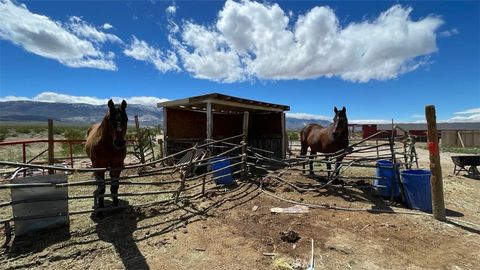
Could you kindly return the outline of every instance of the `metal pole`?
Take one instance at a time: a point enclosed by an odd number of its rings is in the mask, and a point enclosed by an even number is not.
[[[52,119],[48,119],[48,164],[50,165],[54,165],[54,140],[53,125],[53,121]],[[49,174],[53,174],[54,172],[54,170],[53,169],[49,169],[48,172]]]
[[[425,107],[425,111],[428,129],[427,133],[428,141],[428,146],[430,162],[431,178],[432,206],[434,218],[441,221],[446,221],[446,217],[444,201],[442,173],[440,161],[439,148],[437,135],[436,120],[436,111],[434,105],[429,105]]]

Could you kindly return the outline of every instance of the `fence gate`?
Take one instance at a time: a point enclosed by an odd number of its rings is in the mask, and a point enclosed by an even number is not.
[[[135,142],[134,145],[134,155],[143,163],[154,161],[155,159],[153,140],[154,139],[149,128],[148,130],[148,128],[143,131]]]

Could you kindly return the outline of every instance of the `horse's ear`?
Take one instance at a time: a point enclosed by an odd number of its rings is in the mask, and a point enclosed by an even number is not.
[[[114,103],[111,98],[108,102],[108,106],[110,110],[114,110],[115,106],[114,108]]]
[[[342,110],[345,114],[346,110],[345,106],[343,106]]]
[[[125,110],[127,106],[127,102],[124,100],[122,100],[121,107],[122,110]]]
[[[335,114],[339,113],[338,112],[338,110],[336,106],[335,105],[334,110]]]

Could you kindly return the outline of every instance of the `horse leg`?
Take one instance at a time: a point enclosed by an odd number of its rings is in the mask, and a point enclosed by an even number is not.
[[[94,192],[94,208],[98,209],[100,208],[104,208],[104,197],[99,197],[100,195],[104,195],[105,193],[105,188],[104,177],[105,173],[103,172],[95,172],[95,179],[97,183],[97,187],[95,191]]]
[[[119,183],[118,179],[120,175],[121,171],[116,170],[112,170],[111,172],[110,170],[111,185],[110,189],[112,197],[113,206],[117,207],[119,203],[118,200],[118,195],[117,197],[119,187]]]
[[[301,147],[300,155],[303,156],[305,156],[307,154],[308,146],[309,145],[307,145],[302,142]],[[302,162],[302,169],[303,167],[302,174],[306,173],[305,172],[305,166],[306,168],[305,163],[307,162]]]
[[[314,155],[316,155],[317,152],[311,150],[310,153],[311,157],[310,155],[310,163],[309,161],[310,165],[309,163],[310,167],[310,175],[315,175],[313,169],[313,159],[315,158]]]
[[[336,159],[335,172],[335,182],[338,183],[336,184],[341,183],[341,182],[339,178],[339,169],[342,159],[343,161],[343,156],[341,156]]]

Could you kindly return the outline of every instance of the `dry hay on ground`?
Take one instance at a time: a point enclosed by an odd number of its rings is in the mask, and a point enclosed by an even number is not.
[[[351,212],[326,209],[311,209],[310,213],[301,215],[271,214],[270,207],[287,207],[292,205],[278,200],[262,193],[255,178],[250,182],[241,182],[231,190],[209,186],[211,190],[206,197],[179,204],[155,205],[145,208],[129,208],[111,213],[101,220],[93,220],[87,215],[71,216],[70,237],[52,233],[38,234],[29,239],[18,241],[12,249],[0,257],[2,268],[10,269],[23,268],[65,268],[78,269],[93,268],[108,269],[149,267],[153,269],[274,269],[279,262],[294,263],[305,266],[309,259],[311,238],[315,240],[315,253],[317,268],[338,269],[439,269],[476,269],[480,263],[480,232],[474,229],[453,224],[439,222],[428,216],[416,215],[378,214],[363,212]],[[480,200],[478,196],[480,181],[453,175],[453,166],[447,154],[442,154],[442,160],[446,205],[449,213],[457,218],[480,224]],[[389,206],[369,192],[355,189],[330,188],[316,192],[299,193],[280,183],[272,187],[277,195],[294,200],[311,203],[360,208],[370,207],[385,208]],[[124,198],[122,203],[132,205],[164,198],[157,196]],[[301,238],[295,243],[282,242],[280,233],[287,230],[295,230]],[[418,149],[422,168],[426,168],[428,164],[428,152]],[[70,207],[81,209],[91,207],[93,201],[87,200]],[[287,176],[296,181],[312,181],[300,176]],[[133,191],[132,187],[120,186],[120,192]],[[86,187],[78,193],[90,193],[94,189]],[[1,200],[8,199],[8,194],[1,193]],[[146,188],[136,187],[140,191]]]

